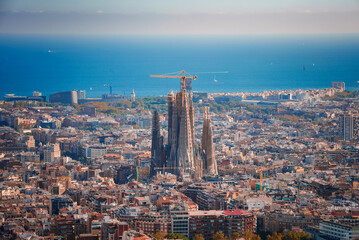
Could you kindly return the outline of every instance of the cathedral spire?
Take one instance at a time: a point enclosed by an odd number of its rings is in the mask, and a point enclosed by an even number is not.
[[[157,110],[155,110],[153,114],[152,121],[152,136],[151,157],[151,164],[150,175],[153,176],[156,174],[155,168],[158,167],[162,167],[163,163],[162,157],[163,147],[163,137],[161,137],[160,130],[160,119],[159,114]]]
[[[217,165],[216,160],[214,154],[213,141],[213,137],[212,128],[210,125],[211,121],[209,113],[209,107],[205,107],[204,112],[203,130],[202,139],[202,147],[205,157],[204,172],[209,175],[218,175]]]

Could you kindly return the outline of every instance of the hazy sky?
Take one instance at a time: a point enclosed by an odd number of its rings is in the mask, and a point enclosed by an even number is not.
[[[40,33],[71,34],[75,33],[84,34],[279,34],[322,33],[359,33],[359,0],[0,0],[0,33]]]

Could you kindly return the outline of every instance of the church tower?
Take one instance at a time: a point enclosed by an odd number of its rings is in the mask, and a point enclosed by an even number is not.
[[[214,154],[213,141],[213,135],[211,125],[210,126],[211,121],[209,113],[209,107],[205,107],[204,112],[203,132],[202,137],[202,146],[203,152],[205,156],[203,169],[205,174],[213,176],[218,175],[217,164]]]

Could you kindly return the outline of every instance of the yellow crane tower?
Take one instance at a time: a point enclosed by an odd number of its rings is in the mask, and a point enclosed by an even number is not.
[[[176,76],[166,75],[150,75],[150,77],[165,78],[175,78],[179,79],[178,78],[182,79],[182,87],[181,89],[184,93],[185,89],[185,80],[188,79],[192,79],[194,80],[198,77],[196,76],[188,76],[184,75],[187,73],[183,70],[179,72],[175,72],[178,73],[182,73],[182,75],[181,76],[177,75]]]

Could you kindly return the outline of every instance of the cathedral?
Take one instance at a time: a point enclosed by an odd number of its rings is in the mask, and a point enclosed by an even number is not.
[[[151,168],[150,175],[154,176],[161,168],[168,172],[174,173],[178,176],[194,179],[199,179],[205,176],[214,176],[218,174],[216,160],[214,154],[211,122],[209,114],[209,108],[205,107],[204,115],[202,141],[201,144],[196,143],[194,129],[194,111],[192,97],[184,89],[180,92],[175,94],[172,92],[168,94],[168,138],[167,145],[164,145],[163,137],[160,133],[159,113],[154,110],[152,121],[152,137],[151,160]]]

